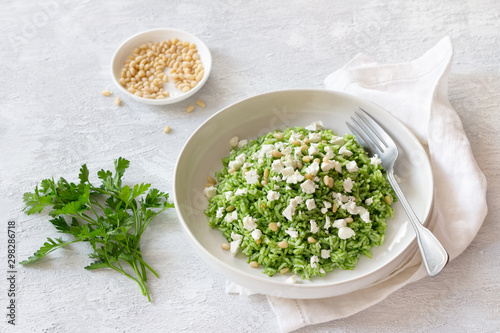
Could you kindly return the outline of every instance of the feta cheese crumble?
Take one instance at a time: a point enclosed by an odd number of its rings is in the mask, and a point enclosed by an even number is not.
[[[216,194],[216,188],[213,186],[209,186],[211,187],[206,187],[204,190],[204,195],[209,199],[213,198]]]
[[[280,197],[280,193],[272,190],[270,190],[267,195],[267,199],[270,201],[274,201],[279,199]]]
[[[308,179],[299,186],[301,187],[303,192],[307,194],[311,194],[315,192],[316,188],[315,187],[315,183],[312,181]]]
[[[246,172],[244,176],[248,184],[254,184],[259,183],[259,175],[257,171],[258,170],[253,169],[247,172]]]
[[[244,228],[248,230],[248,231],[252,231],[252,230],[256,229],[257,225],[257,220],[252,217],[251,217],[247,215],[247,216],[243,218],[243,222]]]

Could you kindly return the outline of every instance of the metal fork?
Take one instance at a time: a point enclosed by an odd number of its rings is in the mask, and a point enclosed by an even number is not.
[[[422,224],[411,207],[400,188],[394,176],[394,164],[398,157],[398,147],[394,141],[366,111],[359,107],[359,111],[355,112],[350,121],[346,123],[363,147],[373,154],[377,154],[382,161],[382,165],[386,171],[387,179],[393,188],[407,215],[415,231],[417,237],[417,241],[423,260],[426,269],[429,276],[435,276],[445,267],[449,260],[449,256],[446,250],[434,235],[426,228]]]

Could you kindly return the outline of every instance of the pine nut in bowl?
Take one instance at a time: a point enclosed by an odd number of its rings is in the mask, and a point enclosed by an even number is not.
[[[156,29],[137,34],[124,41],[114,53],[111,64],[111,70],[112,78],[120,91],[140,102],[152,105],[164,105],[179,102],[195,94],[205,83],[208,79],[211,69],[212,60],[210,50],[200,39],[189,33],[175,29]]]

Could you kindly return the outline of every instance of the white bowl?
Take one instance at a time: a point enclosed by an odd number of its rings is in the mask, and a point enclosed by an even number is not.
[[[205,83],[209,77],[212,65],[212,60],[210,51],[206,45],[197,37],[184,31],[173,29],[155,29],[137,34],[124,41],[114,53],[111,64],[111,70],[112,78],[117,87],[125,94],[140,102],[152,105],[165,105],[179,102],[195,94]],[[132,54],[134,49],[145,43],[152,42],[159,42],[176,38],[182,41],[187,41],[196,45],[202,63],[205,71],[203,78],[194,88],[185,93],[176,88],[174,84],[170,81],[164,84],[164,89],[170,92],[170,97],[163,99],[150,99],[137,96],[131,93],[120,84],[121,72],[125,61]]]
[[[433,182],[431,168],[426,152],[411,132],[388,112],[375,105],[361,99],[341,93],[323,90],[287,90],[267,93],[246,99],[225,108],[211,117],[197,129],[184,146],[177,163],[174,176],[174,191],[176,208],[181,223],[195,249],[209,265],[229,279],[256,292],[280,297],[309,299],[329,297],[348,293],[365,287],[382,279],[403,264],[416,247],[416,237],[400,204],[395,204],[395,217],[388,221],[384,245],[372,249],[373,258],[361,257],[356,267],[349,271],[337,270],[329,273],[324,277],[317,277],[294,284],[284,282],[291,274],[268,277],[259,269],[250,268],[243,253],[234,257],[227,251],[221,249],[220,244],[226,241],[221,232],[210,228],[204,212],[208,204],[203,192],[207,176],[212,175],[222,167],[221,159],[229,154],[230,149],[229,140],[234,136],[251,139],[279,128],[290,126],[306,126],[317,120],[322,120],[325,127],[341,135],[349,131],[345,123],[359,105],[383,123],[398,144],[401,154],[396,167],[402,189],[420,220],[425,222],[429,218],[433,200]]]

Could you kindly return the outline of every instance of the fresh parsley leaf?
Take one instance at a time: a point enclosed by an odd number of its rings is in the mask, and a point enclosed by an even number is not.
[[[157,273],[143,260],[140,245],[141,236],[153,218],[168,208],[172,208],[173,204],[167,202],[168,194],[155,189],[148,183],[122,186],[123,176],[130,163],[127,159],[121,157],[114,161],[115,172],[102,169],[97,172],[97,176],[101,181],[100,186],[94,186],[89,180],[89,171],[86,164],[81,165],[78,177],[80,182],[76,184],[61,178],[56,182],[52,179],[45,179],[41,181],[40,187],[35,187],[34,193],[25,193],[23,198],[26,205],[24,209],[27,214],[39,213],[49,205],[52,209],[49,213],[53,218],[48,221],[61,233],[71,234],[75,239],[71,241],[64,241],[60,238],[48,238],[41,248],[21,264],[28,264],[36,261],[55,250],[75,242],[85,241],[91,245],[93,250],[89,255],[94,262],[84,268],[88,270],[103,268],[110,268],[120,272],[136,282],[145,296],[150,300],[150,296],[146,284],[148,270],[158,277]],[[129,265],[134,274],[123,269],[124,262]]]

